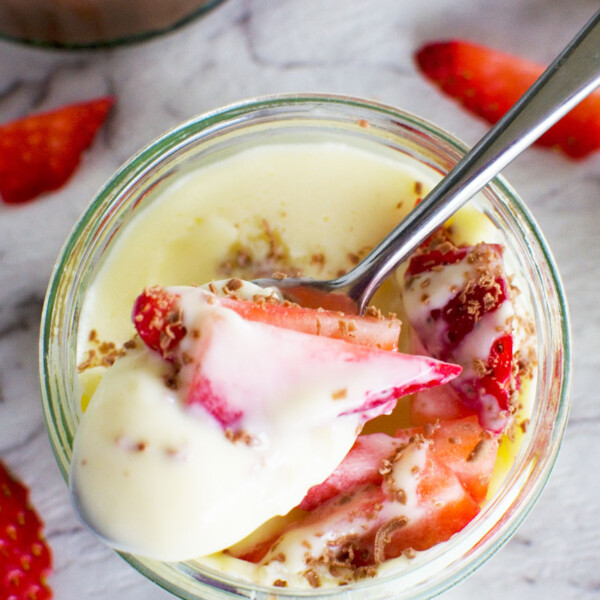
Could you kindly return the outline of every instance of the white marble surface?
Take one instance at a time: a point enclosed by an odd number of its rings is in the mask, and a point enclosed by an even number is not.
[[[370,97],[413,111],[440,124],[468,142],[474,142],[487,128],[430,87],[416,71],[410,55],[423,41],[459,36],[520,53],[540,61],[549,61],[598,7],[598,0],[430,0],[426,2],[387,0],[278,0],[228,0],[207,17],[165,37],[143,44],[115,50],[73,53],[37,50],[0,42],[0,122],[32,112],[107,93],[115,94],[119,102],[79,171],[65,188],[22,207],[0,206],[0,455],[32,488],[33,500],[44,517],[55,560],[55,573],[51,580],[57,599],[166,600],[171,595],[148,582],[83,528],[70,509],[65,485],[54,462],[43,424],[38,385],[37,342],[41,306],[53,262],[68,232],[96,190],[119,164],[158,134],[193,115],[245,97],[285,91],[332,92]],[[600,597],[600,404],[598,397],[600,318],[600,235],[600,154],[578,163],[542,150],[529,148],[505,173],[532,209],[553,248],[570,300],[574,346],[574,381],[570,422],[559,461],[539,502],[514,538],[475,574],[443,597],[447,600],[465,597],[587,600]]]

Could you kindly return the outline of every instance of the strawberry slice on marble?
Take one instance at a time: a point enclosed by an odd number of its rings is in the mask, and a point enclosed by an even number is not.
[[[452,416],[464,416],[464,412],[477,414],[483,427],[494,432],[501,432],[508,422],[512,409],[511,402],[518,385],[513,353],[513,330],[515,314],[510,295],[510,285],[503,266],[502,246],[482,243],[471,247],[457,248],[446,240],[437,238],[431,246],[422,249],[410,260],[403,285],[403,296],[408,318],[419,344],[432,356],[441,360],[455,362],[463,367],[463,372],[451,384],[460,402]],[[452,408],[451,393],[446,399],[445,408]]]
[[[450,380],[460,372],[460,367],[430,358],[406,355],[340,339],[306,333],[266,322],[245,319],[222,303],[217,296],[203,289],[190,287],[156,288],[151,297],[160,297],[165,311],[158,311],[157,324],[177,322],[177,335],[163,334],[169,340],[177,339],[177,343],[157,343],[156,329],[147,330],[149,319],[144,316],[148,311],[137,312],[146,300],[136,302],[133,319],[143,340],[154,350],[168,349],[167,357],[177,365],[175,387],[183,391],[186,405],[200,407],[209,413],[227,432],[237,436],[261,428],[253,420],[259,415],[271,414],[275,419],[284,398],[300,411],[304,398],[317,398],[315,421],[323,422],[340,417],[353,417],[359,425],[374,417],[391,412],[399,397]],[[173,312],[178,316],[172,319],[164,316]],[[314,314],[320,317],[322,313],[315,309]]]
[[[0,195],[6,203],[16,204],[29,201],[43,193],[58,189],[66,183],[80,164],[83,152],[91,145],[98,131],[105,121],[115,101],[115,97],[107,96],[80,103],[68,105],[52,111],[28,116],[12,122],[0,125]]]
[[[545,67],[516,55],[473,43],[463,39],[432,41],[419,48],[415,54],[415,59],[421,72],[438,86],[448,96],[458,101],[471,112],[491,123],[496,123],[526,91],[543,72]],[[600,149],[600,92],[591,94],[537,140],[536,144],[560,149],[571,158],[583,158]]]
[[[148,347],[158,352],[166,359],[170,356],[186,333],[185,327],[181,321],[181,315],[178,305],[176,296],[166,292],[165,288],[156,286],[147,288],[136,298],[132,313],[132,320],[137,331],[141,338]]]
[[[6,466],[0,460],[0,597],[9,600],[33,599],[38,600],[50,600],[53,594],[47,580],[53,569],[51,551],[43,535],[43,521],[30,503],[29,490],[9,472]]]

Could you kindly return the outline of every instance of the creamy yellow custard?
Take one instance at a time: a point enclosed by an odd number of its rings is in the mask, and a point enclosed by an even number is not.
[[[134,330],[129,317],[133,302],[144,286],[152,284],[171,285],[202,283],[234,273],[249,279],[264,272],[290,270],[325,278],[349,269],[356,260],[392,229],[432,185],[436,175],[399,153],[377,154],[338,143],[309,143],[258,146],[231,156],[184,176],[161,193],[160,200],[138,214],[122,235],[86,295],[80,322],[78,348],[80,361],[89,347],[87,340],[90,330],[96,330],[100,339],[121,343],[133,336]],[[398,306],[398,300],[379,298],[378,305],[384,310]]]
[[[134,330],[130,316],[134,298],[148,285],[186,285],[234,275],[249,279],[275,271],[298,272],[326,279],[347,270],[394,226],[434,184],[438,176],[405,156],[391,151],[376,153],[339,143],[287,143],[250,148],[188,174],[163,190],[150,206],[139,213],[121,234],[87,293],[81,315],[78,340],[78,360],[85,368],[81,371],[83,409],[104,373],[103,359],[133,336]],[[453,230],[459,242],[496,241],[501,237],[487,219],[475,209],[467,209],[453,219]],[[397,281],[392,277],[376,297],[374,303],[384,311],[403,312]],[[240,569],[253,579],[269,582],[273,576],[229,557],[212,558],[228,569]],[[386,417],[391,430],[405,423],[400,406],[395,417]],[[111,421],[111,428],[120,427],[117,414]],[[123,412],[123,428],[131,417]],[[111,519],[110,510],[104,518]]]

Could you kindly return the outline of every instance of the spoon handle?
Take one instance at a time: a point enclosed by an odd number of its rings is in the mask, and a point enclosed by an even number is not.
[[[401,261],[417,248],[419,244],[431,234],[518,155],[600,84],[600,12],[599,10],[534,84],[504,116],[409,214],[404,220],[365,257],[357,267],[342,277],[351,297],[357,301],[359,312],[363,312],[371,297],[383,281]]]

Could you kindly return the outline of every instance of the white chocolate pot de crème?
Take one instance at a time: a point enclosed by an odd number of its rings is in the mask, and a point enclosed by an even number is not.
[[[82,414],[74,445],[70,480],[76,506],[88,525],[116,549],[171,562],[218,554],[247,537],[269,520],[294,510],[312,487],[326,480],[352,448],[366,421],[377,415],[369,430],[391,431],[410,425],[395,401],[373,415],[357,409],[372,390],[400,386],[400,381],[427,382],[433,364],[408,355],[393,368],[384,361],[346,361],[328,341],[326,360],[299,333],[262,336],[264,325],[251,324],[221,304],[201,299],[205,287],[187,287],[236,276],[248,280],[277,271],[329,278],[349,269],[395,225],[434,184],[438,176],[403,155],[370,151],[339,143],[315,143],[261,145],[226,157],[180,177],[134,218],[120,234],[86,293],[78,330]],[[136,298],[147,286],[164,286],[179,297],[186,331],[199,330],[206,346],[191,340],[187,354],[202,357],[203,367],[228,395],[242,406],[245,441],[234,440],[204,409],[185,405],[185,386],[168,386],[172,364],[140,342],[130,343],[136,332],[130,315]],[[500,240],[498,232],[480,212],[468,207],[452,219],[452,233],[458,245]],[[404,321],[399,344],[401,352],[411,353],[410,327],[406,324],[398,275],[386,282],[373,301],[383,313],[394,312]],[[425,451],[414,448],[397,473],[423,463]],[[246,298],[272,294],[247,283],[236,293]],[[504,449],[497,462],[505,469],[514,453]],[[335,393],[344,388],[344,409]],[[236,559],[225,556],[223,563],[228,569]],[[406,488],[415,487],[407,474]]]

